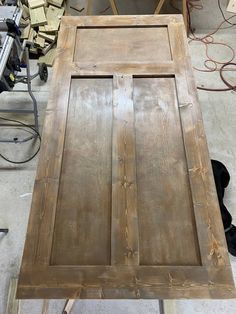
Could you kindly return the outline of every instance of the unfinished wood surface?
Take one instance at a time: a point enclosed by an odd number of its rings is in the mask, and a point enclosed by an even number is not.
[[[45,5],[45,1],[43,0],[28,0],[28,4],[30,9],[32,9],[40,7]]]
[[[18,314],[19,312],[19,300],[16,299],[16,294],[18,279],[16,278],[11,278],[10,281],[8,295],[6,311],[6,314]]]
[[[51,67],[53,66],[56,55],[56,48],[52,48],[43,56],[39,57],[39,63],[44,63],[48,66]]]
[[[61,8],[64,0],[47,0],[47,2],[60,8]]]
[[[18,287],[18,298],[106,299],[129,299],[228,298],[236,297],[209,157],[187,46],[186,34],[182,17],[175,15],[169,16],[153,15],[149,16],[69,17],[62,18],[57,54],[42,139],[42,145],[32,201],[32,205]]]
[[[91,63],[96,62],[108,62],[112,64],[116,62],[122,63],[145,62],[163,62],[172,60],[169,43],[167,27],[160,28],[152,27],[148,28],[144,27],[137,28],[110,28],[101,28],[95,29],[81,28],[77,30],[76,42],[74,58],[74,61],[87,62]]]
[[[47,24],[47,20],[45,15],[45,11],[43,6],[40,7],[32,9],[29,10],[30,13],[31,25],[33,27]]]
[[[159,0],[158,3],[157,7],[156,8],[154,13],[156,14],[160,14],[162,8],[165,2],[165,0]]]
[[[118,15],[119,14],[117,6],[115,0],[109,0],[111,8],[112,8],[112,11],[114,15]]]

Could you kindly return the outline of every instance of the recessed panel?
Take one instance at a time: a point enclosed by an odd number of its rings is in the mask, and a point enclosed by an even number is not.
[[[72,79],[67,121],[65,144],[62,165],[55,224],[54,237],[51,260],[51,264],[56,265],[105,265],[110,264],[110,232],[111,198],[111,149],[112,105],[112,79]]]
[[[115,28],[79,29],[77,30],[75,54],[74,55],[74,61],[85,62],[92,62],[96,63],[103,62],[107,63],[112,62],[122,63],[127,62],[138,62],[155,63],[169,61],[172,59],[169,45],[169,41],[167,27],[133,27],[128,28]]]
[[[199,251],[194,216],[193,206],[189,181],[177,99],[174,78],[136,78],[134,81],[134,94],[135,116],[137,173],[138,203],[139,232],[140,250],[140,265],[200,265]]]

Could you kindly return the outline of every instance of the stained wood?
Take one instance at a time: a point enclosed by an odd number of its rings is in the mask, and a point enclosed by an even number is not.
[[[167,28],[160,28],[150,27],[152,28],[141,27],[138,29],[132,28],[104,28],[94,29],[80,28],[77,32],[74,61],[85,62],[101,62],[103,61],[111,63],[120,61],[129,63],[132,62],[162,62],[171,60],[171,53],[168,41],[168,35]]]
[[[42,143],[23,258],[18,287],[18,298],[106,299],[140,299],[217,298],[232,298],[236,296],[207,146],[187,45],[186,34],[182,17],[177,15],[165,16],[154,15],[148,16],[66,17],[62,19],[51,90],[42,139]]]
[[[112,79],[73,79],[71,85],[71,93],[69,103],[65,143],[61,173],[60,187],[55,224],[54,241],[52,249],[52,254],[51,263],[57,265],[106,265],[110,263],[110,245],[111,195],[110,191],[111,185],[111,151],[112,109]],[[67,221],[62,230],[61,227],[64,221]],[[89,194],[92,193],[93,197]]]
[[[117,75],[114,77],[113,96],[113,113],[112,158],[112,215],[111,228],[112,226],[111,261],[111,265],[139,265],[139,242],[138,225],[137,202],[136,166],[135,139],[134,115],[133,96],[133,80],[131,75]]]
[[[195,226],[194,213],[188,176],[188,171],[187,167],[177,98],[174,79],[172,78],[138,78],[134,80],[134,96],[136,123],[136,140],[137,162],[139,166],[137,169],[137,183],[139,188],[138,199],[140,250],[140,264],[145,265],[200,265],[201,263]],[[181,243],[177,249],[173,249],[173,243]],[[173,132],[173,125],[175,125],[175,132]],[[186,248],[188,248],[188,254],[186,254]],[[152,175],[154,172],[156,176]]]

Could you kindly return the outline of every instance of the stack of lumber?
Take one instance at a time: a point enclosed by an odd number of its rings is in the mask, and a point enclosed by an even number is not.
[[[39,55],[39,62],[43,62],[52,67],[55,56],[57,37],[61,19],[65,11],[65,7],[63,5],[63,0],[21,0],[20,5],[23,11],[21,22],[21,32],[22,30],[21,39],[26,40],[32,43],[30,50],[30,52],[34,54]]]

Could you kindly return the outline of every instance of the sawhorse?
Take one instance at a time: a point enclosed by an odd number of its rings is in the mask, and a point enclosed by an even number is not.
[[[188,21],[187,4],[187,0],[182,0],[182,12],[184,20],[184,22],[187,30]],[[166,0],[159,0],[154,12],[154,14],[160,14],[164,4]],[[109,0],[110,5],[113,13],[115,15],[119,15],[119,13],[115,0]],[[87,10],[86,14],[89,15],[91,15],[91,11],[92,5],[93,0],[88,0],[87,5]]]

